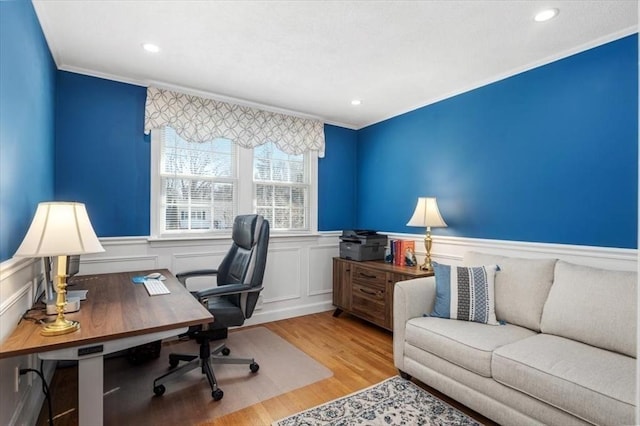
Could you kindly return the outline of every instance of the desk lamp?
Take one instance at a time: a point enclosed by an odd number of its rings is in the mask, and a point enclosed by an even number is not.
[[[45,325],[40,333],[45,336],[52,336],[70,333],[80,328],[79,322],[65,319],[64,314],[64,308],[66,304],[67,256],[100,252],[104,251],[92,227],[84,204],[68,202],[39,202],[34,218],[22,243],[14,256],[19,257],[35,257],[58,256],[56,279],[57,294],[56,305],[57,317],[55,321]]]
[[[431,227],[447,227],[447,225],[440,214],[435,197],[419,197],[414,213],[407,225],[407,226],[426,227],[426,233],[424,241],[426,252],[425,260],[423,264],[420,268],[427,271],[433,271],[430,252],[432,246]]]

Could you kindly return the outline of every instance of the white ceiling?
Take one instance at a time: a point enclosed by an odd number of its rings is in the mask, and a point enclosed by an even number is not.
[[[266,108],[315,117],[334,124],[357,129],[571,54],[637,32],[638,0],[578,1],[574,0],[484,1],[170,1],[131,0],[115,1],[33,0],[35,9],[57,66],[61,69],[142,85],[155,85]],[[559,8],[560,12],[555,19],[540,24],[532,20],[535,13],[547,7]],[[160,53],[150,54],[140,47],[145,41],[160,45]],[[362,99],[362,105],[352,107],[350,100]]]

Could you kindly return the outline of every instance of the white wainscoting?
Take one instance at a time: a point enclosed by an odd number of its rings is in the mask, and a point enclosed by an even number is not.
[[[264,288],[253,316],[246,324],[250,325],[273,321],[332,309],[332,281],[331,258],[338,255],[339,233],[332,232],[311,236],[271,236],[264,282]],[[101,241],[106,251],[100,254],[81,256],[80,275],[120,271],[166,269],[174,273],[202,269],[216,269],[226,254],[231,243],[229,238],[180,240],[151,240],[145,237],[128,237],[124,238],[103,238]],[[196,278],[189,280],[189,290],[205,288],[212,285],[211,278]]]
[[[246,324],[258,324],[332,309],[332,258],[339,253],[339,232],[326,232],[316,236],[292,237],[271,236],[263,289],[256,312]],[[175,273],[190,270],[216,268],[226,253],[230,243],[230,239],[172,240],[151,240],[145,237],[101,238],[106,251],[101,254],[82,256],[80,267],[80,275],[121,271],[167,269]],[[460,264],[466,251],[472,250],[509,256],[558,258],[575,263],[620,270],[637,270],[638,250],[463,238],[433,235],[432,259],[445,263]],[[39,261],[11,259],[0,264],[0,339],[4,340],[13,330],[19,319],[41,290],[41,265]],[[0,366],[0,424],[34,424],[43,401],[39,379],[33,374],[22,376],[18,392],[14,392],[14,371],[16,366],[38,368],[40,363],[34,355],[1,360]],[[418,260],[422,262],[424,255],[423,235],[388,233],[389,238],[409,239],[415,241]],[[45,375],[49,381],[54,372],[54,364],[44,363]],[[201,288],[209,284],[202,281],[190,280],[190,288]]]
[[[28,373],[19,377],[18,392],[15,388],[16,369],[25,368],[40,368],[40,362],[35,355],[8,358],[0,360],[0,424],[5,425],[24,424],[28,425],[35,424],[44,399],[40,378],[34,373]],[[31,259],[11,259],[0,264],[0,341],[4,341],[15,328],[27,309],[31,308],[36,297],[43,291],[42,278],[42,262]],[[52,362],[44,362],[42,371],[49,382],[53,374],[56,365]]]
[[[431,253],[432,261],[437,261],[449,264],[461,264],[466,251],[475,251],[515,257],[532,258],[557,258],[573,263],[608,269],[637,271],[638,265],[638,251],[634,249],[626,249],[586,246],[540,243],[512,241],[476,239],[457,237],[438,236],[432,234],[433,243]],[[423,261],[426,250],[424,244],[424,235],[410,234],[388,233],[388,238],[414,240],[419,264]]]

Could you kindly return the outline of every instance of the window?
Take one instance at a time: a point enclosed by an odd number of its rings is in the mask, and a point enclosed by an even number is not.
[[[304,154],[294,155],[285,153],[277,148],[272,142],[253,148],[254,199],[257,213],[263,215],[270,223],[274,230],[308,230],[308,210],[309,188],[306,158]]]
[[[227,230],[231,228],[237,209],[237,176],[236,145],[225,138],[203,143],[190,143],[183,140],[171,128],[167,127],[160,131],[160,150],[159,183],[160,191],[159,216],[160,234]]]
[[[172,128],[167,127],[152,131],[151,204],[151,232],[154,237],[170,237],[201,236],[223,234],[228,236],[236,214],[255,212],[264,216],[270,222],[272,233],[304,233],[315,232],[317,220],[316,201],[316,173],[317,157],[314,152],[295,155],[285,153],[271,142],[249,149],[239,147],[230,140],[221,138],[202,143],[184,141]]]

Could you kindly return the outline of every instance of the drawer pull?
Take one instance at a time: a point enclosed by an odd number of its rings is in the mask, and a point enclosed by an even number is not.
[[[378,278],[374,275],[369,275],[362,272],[360,272],[360,274],[361,276],[366,278],[373,279]]]
[[[370,295],[377,296],[375,295],[379,295],[382,293],[379,291],[373,291],[367,290],[363,288],[360,288],[359,290],[364,293]]]

